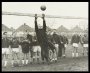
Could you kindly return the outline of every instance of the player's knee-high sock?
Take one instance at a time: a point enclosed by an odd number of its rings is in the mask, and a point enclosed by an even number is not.
[[[8,66],[7,65],[7,55],[5,53],[4,57],[5,55],[4,67]]]
[[[25,53],[22,60],[22,64],[24,65],[24,63]]]
[[[78,57],[78,53],[76,53],[76,57]]]
[[[4,67],[8,66],[7,65],[7,60],[5,60],[4,63]]]
[[[41,52],[37,52],[37,61],[39,64],[40,53]]]
[[[37,58],[36,55],[36,52],[34,52],[33,60],[34,64]]]
[[[14,60],[11,61],[12,66],[13,66]]]
[[[86,51],[88,57],[88,48],[86,48]]]
[[[39,64],[40,59],[39,54],[37,57],[37,61]]]
[[[26,54],[26,64],[28,64],[28,54]]]
[[[24,58],[22,61],[22,64],[24,64]]]
[[[12,57],[12,61],[11,62],[13,66],[14,60],[15,60],[13,56]]]
[[[78,57],[78,52],[76,47],[76,57]]]
[[[75,55],[73,51],[72,56],[73,58]]]
[[[73,47],[72,57],[75,57],[75,47]]]

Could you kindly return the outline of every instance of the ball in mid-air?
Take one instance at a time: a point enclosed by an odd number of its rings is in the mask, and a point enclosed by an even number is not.
[[[41,8],[42,11],[45,11],[46,10],[46,6],[44,5],[42,5]]]

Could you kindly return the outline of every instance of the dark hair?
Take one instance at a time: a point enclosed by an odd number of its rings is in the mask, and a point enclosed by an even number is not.
[[[84,36],[86,37],[85,33]]]
[[[4,32],[3,35],[6,35],[7,32]]]

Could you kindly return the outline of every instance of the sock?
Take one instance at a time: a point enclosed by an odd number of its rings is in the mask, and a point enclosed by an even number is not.
[[[39,59],[39,56],[37,56],[37,59]]]
[[[22,60],[23,65],[24,64],[24,60]]]
[[[7,64],[7,61],[5,61],[4,66],[5,68]]]
[[[53,57],[52,61],[56,60],[54,59]]]
[[[88,56],[88,51],[86,52],[87,54]]]
[[[83,55],[84,57],[84,52],[82,53]]]
[[[39,58],[37,58],[37,62],[39,63]]]
[[[35,62],[35,56],[33,56],[33,62]]]
[[[78,57],[78,53],[76,53],[76,57]]]
[[[33,62],[33,58],[31,58],[30,62]]]
[[[13,66],[14,60],[11,61],[11,62]]]
[[[35,58],[33,58],[33,62],[35,62]]]
[[[88,50],[86,50],[86,54],[88,55]]]
[[[57,58],[56,58],[53,60],[57,60]]]
[[[18,66],[20,62],[20,61],[21,60],[17,60]]]
[[[72,53],[72,57],[74,57],[74,53]]]
[[[28,60],[26,60],[26,64],[28,64]]]
[[[62,56],[65,57],[65,54]]]

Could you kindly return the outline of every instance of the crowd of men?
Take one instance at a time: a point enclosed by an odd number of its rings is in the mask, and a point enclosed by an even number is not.
[[[15,37],[9,38],[6,36],[7,34],[8,33],[4,34],[3,38],[2,39],[2,61],[4,58],[4,65],[6,68],[7,64],[10,54],[12,59],[11,63],[13,67],[14,65],[12,64],[17,61],[19,63],[21,59],[22,65],[30,63],[33,63],[38,62],[36,63],[45,62],[40,58],[44,56],[41,54],[41,50],[42,50],[39,43],[38,44],[36,36],[32,36],[28,34],[27,33],[27,37],[24,37],[19,39]],[[67,37],[63,35],[59,35],[54,32],[53,34],[48,34],[48,38],[50,42],[52,42],[55,47],[56,53],[55,52],[56,56],[52,54],[52,53],[51,49],[48,50],[49,54],[48,52],[49,55],[46,57],[50,58],[50,61],[54,60],[56,61],[61,57],[66,57],[65,55],[65,51],[67,47],[68,44],[71,44],[73,47],[72,57],[76,57],[74,56],[78,57],[79,56],[78,53],[78,48],[79,50],[78,45],[80,42],[83,47],[83,56],[86,52],[88,55],[88,40],[87,35],[82,36],[82,37],[76,34],[73,35],[71,39],[71,42],[69,42]],[[47,51],[45,49],[44,51],[45,53],[43,54],[47,55]]]
[[[83,47],[83,56],[86,49],[87,55],[88,53],[88,35],[81,36],[77,34],[74,34],[71,39],[71,42],[68,41],[68,37],[64,35],[59,35],[55,32],[48,33],[46,30],[46,28],[45,15],[41,15],[44,17],[42,17],[43,21],[43,25],[42,29],[41,26],[39,29],[39,26],[37,22],[37,18],[38,18],[36,14],[35,17],[35,35],[33,36],[28,33],[25,37],[19,38],[19,39],[15,37],[12,37],[8,39],[7,36],[7,32],[5,32],[3,33],[2,42],[2,60],[4,60],[4,67],[6,67],[8,62],[9,56],[11,56],[11,62],[12,66],[18,65],[20,66],[24,65],[28,65],[30,63],[35,63],[35,62],[39,63],[43,62],[41,63],[45,63],[45,59],[47,63],[50,64],[52,62],[57,62],[57,60],[61,57],[66,57],[65,55],[65,51],[67,47],[68,44],[71,44],[73,47],[72,57],[76,57],[74,56],[78,57],[78,45],[80,42]]]

